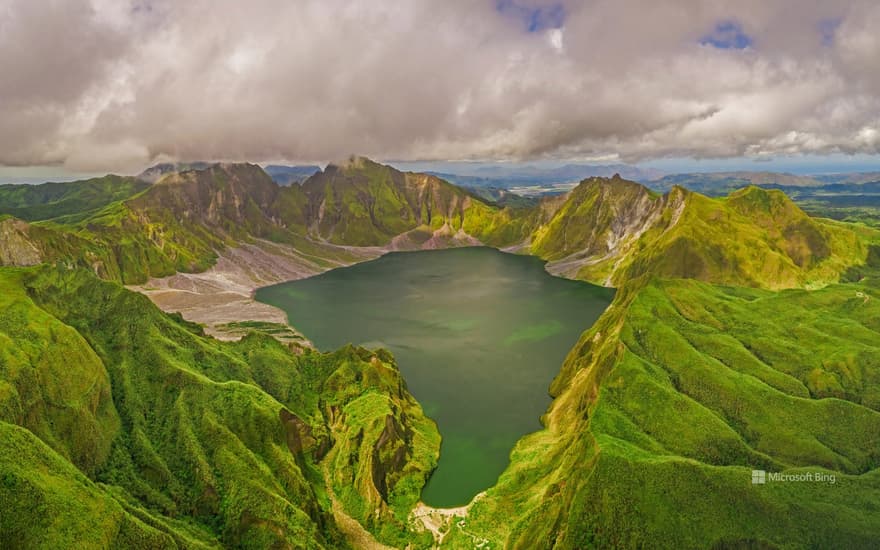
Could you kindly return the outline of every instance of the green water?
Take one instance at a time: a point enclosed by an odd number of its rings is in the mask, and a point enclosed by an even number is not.
[[[508,463],[509,452],[520,437],[541,427],[538,419],[550,403],[547,388],[581,333],[597,319],[614,295],[610,289],[549,276],[536,258],[505,254],[487,247],[423,252],[393,253],[376,260],[336,270],[311,278],[259,289],[256,299],[285,309],[291,324],[302,331],[318,348],[328,350],[352,343],[392,350],[411,393],[418,399],[427,414],[437,422],[443,440],[438,466],[423,491],[422,499],[431,506],[448,507],[466,504],[479,492],[492,486]]]

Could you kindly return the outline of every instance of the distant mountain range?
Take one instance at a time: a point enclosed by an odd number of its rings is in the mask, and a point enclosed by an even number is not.
[[[560,167],[544,168],[533,166],[501,165],[481,166],[467,169],[454,173],[429,171],[427,172],[459,185],[471,187],[497,187],[502,188],[526,185],[542,185],[558,183],[575,183],[592,176],[607,177],[617,174],[624,178],[637,181],[649,181],[660,177],[664,174],[657,170],[641,168],[624,164],[599,165],[589,164],[568,164]]]
[[[321,171],[321,167],[316,165],[295,166],[275,165],[268,165],[263,168],[275,182],[282,186],[286,186],[296,183],[301,183],[313,175]]]
[[[666,192],[676,185],[698,192],[715,196],[725,195],[735,190],[749,185],[787,187],[819,187],[830,184],[860,184],[880,181],[880,172],[872,172],[814,175],[799,175],[787,173],[764,171],[701,172],[665,174],[657,170],[622,164],[603,165],[571,164],[555,168],[541,168],[533,166],[483,166],[463,169],[455,172],[433,171],[427,172],[459,185],[474,188],[488,187],[502,189],[527,186],[544,187],[554,184],[578,182],[589,177],[609,177],[617,173],[625,179],[639,182],[659,192]]]
[[[279,165],[266,165],[263,170],[279,185],[286,186],[295,183],[300,183],[321,170],[320,166],[314,165],[299,165],[295,166]],[[165,163],[157,164],[148,168],[136,176],[136,178],[150,183],[154,183],[163,176],[170,173],[191,170],[203,170],[210,167],[212,163],[200,161],[199,162],[177,163]]]
[[[662,192],[670,189],[675,185],[680,185],[694,191],[716,195],[725,194],[738,188],[750,185],[781,188],[815,188],[831,185],[848,185],[852,186],[880,182],[880,172],[871,172],[811,175],[799,175],[776,172],[737,171],[735,172],[716,172],[672,174],[644,182],[651,188]]]
[[[880,182],[880,172],[873,172],[842,173],[836,174],[826,174],[814,176],[815,179],[825,184],[854,184],[873,183]]]
[[[666,175],[660,178],[644,182],[651,188],[661,192],[666,192],[676,185],[698,192],[717,196],[727,194],[737,189],[751,185],[761,186],[776,185],[798,187],[811,187],[823,185],[817,179],[810,177],[784,173],[739,171],[731,172],[688,173]]]

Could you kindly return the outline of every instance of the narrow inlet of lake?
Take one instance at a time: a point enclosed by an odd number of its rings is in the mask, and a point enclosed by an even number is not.
[[[505,254],[493,249],[483,247],[419,252],[391,253],[378,259],[304,279],[258,289],[256,299],[285,310],[291,323],[320,349],[331,350],[352,342],[370,348],[383,347],[392,351],[411,393],[419,400],[427,415],[436,421],[443,441],[438,466],[421,494],[424,502],[437,508],[464,505],[478,493],[492,486],[508,463],[509,454],[518,438],[541,428],[539,418],[549,405],[548,387],[581,333],[592,325],[610,303],[614,290],[554,277],[545,272],[542,261],[532,257]]]

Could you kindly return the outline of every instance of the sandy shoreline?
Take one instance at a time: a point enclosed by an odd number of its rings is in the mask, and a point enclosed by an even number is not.
[[[451,508],[438,508],[432,507],[420,501],[412,511],[410,517],[414,521],[419,522],[427,530],[431,532],[437,545],[441,544],[446,535],[454,528],[458,529],[472,538],[475,548],[479,548],[489,542],[469,533],[466,529],[466,519],[471,506],[486,495],[485,490],[475,496],[467,505]]]
[[[234,340],[241,338],[241,331],[230,331],[224,325],[237,322],[250,321],[284,324],[296,331],[290,324],[284,311],[276,307],[256,301],[253,296],[258,288],[310,277],[338,267],[343,267],[374,259],[390,252],[482,245],[479,241],[461,231],[454,234],[447,225],[434,231],[432,237],[426,241],[417,243],[407,234],[398,235],[388,245],[381,247],[360,247],[337,245],[324,242],[315,244],[326,249],[329,256],[342,257],[346,260],[323,258],[316,262],[314,257],[299,251],[294,246],[258,240],[225,249],[220,253],[214,266],[201,273],[179,273],[163,278],[152,278],[142,285],[129,285],[129,289],[146,295],[164,312],[178,312],[187,320],[204,325],[207,333],[219,339]]]
[[[261,287],[312,276],[334,268],[378,257],[386,251],[376,248],[366,248],[355,251],[344,249],[355,260],[351,262],[335,262],[329,259],[321,266],[291,246],[257,240],[252,243],[226,249],[221,252],[214,266],[202,273],[179,273],[165,278],[153,278],[141,285],[132,285],[127,288],[145,294],[163,311],[180,313],[185,319],[204,325],[207,333],[224,340],[234,340],[241,337],[241,333],[227,330],[223,325],[245,321],[256,321],[289,325],[286,313],[279,308],[254,300],[255,291]]]

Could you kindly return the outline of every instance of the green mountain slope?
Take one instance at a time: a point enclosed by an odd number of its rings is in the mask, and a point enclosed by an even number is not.
[[[75,228],[78,234],[113,251],[121,279],[127,283],[144,281],[147,276],[163,276],[179,271],[203,271],[213,264],[219,251],[225,247],[253,237],[269,236],[275,226],[265,213],[277,195],[278,187],[258,166],[246,164],[232,165],[215,165],[203,170],[192,170],[166,175],[144,192],[123,202],[117,203],[78,224]]]
[[[522,439],[513,453],[511,466],[485,498],[474,504],[466,527],[501,546],[575,548],[597,547],[756,548],[842,547],[869,548],[880,536],[880,514],[874,505],[880,497],[880,403],[877,399],[880,359],[877,290],[863,285],[837,285],[818,291],[773,292],[718,286],[683,280],[658,281],[617,293],[620,297],[572,351],[552,389],[556,398],[546,418],[547,429]],[[795,482],[751,486],[751,470],[834,475],[837,483]],[[470,539],[454,529],[450,545],[466,547]]]
[[[498,207],[434,176],[402,172],[357,156],[341,166],[331,165],[299,186],[279,187],[258,165],[222,164],[167,174],[144,191],[73,222],[40,223],[41,231],[29,230],[31,246],[17,246],[17,255],[29,258],[36,247],[41,260],[73,262],[91,268],[104,278],[134,283],[180,271],[203,271],[212,265],[223,248],[260,238],[307,248],[318,257],[335,255],[323,242],[351,246],[441,247],[481,242],[498,248],[528,243],[530,252],[550,261],[553,273],[614,285],[648,273],[661,276],[695,278],[716,283],[781,288],[832,283],[850,266],[864,261],[869,251],[865,243],[877,236],[867,230],[808,217],[781,192],[750,187],[716,200],[677,187],[660,197],[641,185],[617,177],[587,179],[568,195],[525,208]]]
[[[144,191],[98,210],[29,226],[15,225],[16,240],[4,247],[7,256],[0,256],[4,266],[60,261],[90,268],[101,277],[131,284],[179,272],[201,272],[211,267],[223,249],[259,238],[292,245],[321,261],[346,255],[337,247],[321,245],[326,242],[336,245],[365,246],[390,245],[394,239],[398,248],[443,247],[482,242],[496,246],[507,246],[523,240],[531,229],[536,211],[496,207],[436,177],[417,174],[406,174],[360,157],[341,167],[331,165],[301,185],[279,187],[259,166],[247,164],[216,164],[206,168],[167,173]],[[33,249],[38,251],[38,260],[33,260]]]
[[[468,236],[510,244],[525,237],[525,232],[510,232],[510,218],[504,219],[501,210],[464,190],[434,176],[422,174],[404,173],[361,157],[354,157],[341,166],[331,165],[302,184],[302,190],[307,199],[306,219],[313,234],[334,243],[361,246],[387,245],[392,238],[414,230],[419,230],[428,237],[439,232],[446,239],[466,240]]]
[[[109,204],[132,196],[149,187],[149,183],[136,178],[108,175],[103,177],[64,183],[48,183],[37,185],[0,185],[0,214],[8,214],[27,221],[36,221],[71,216],[80,218]]]
[[[876,240],[877,234],[869,230],[809,217],[781,192],[751,187],[738,191],[723,199],[713,199],[677,188],[659,197],[641,185],[616,178],[594,178],[583,182],[569,196],[550,220],[535,231],[531,247],[532,253],[552,261],[551,271],[577,278],[619,286],[632,279],[647,275],[677,278],[692,278],[715,283],[754,286],[775,289],[803,286],[819,286],[836,281],[848,267],[866,261],[870,240]]]
[[[742,171],[738,172],[688,173],[668,175],[646,183],[652,189],[662,192],[667,192],[677,185],[689,190],[712,196],[723,196],[742,188],[752,186],[766,186],[781,185],[802,188],[816,187],[821,185],[821,178],[774,172],[759,172]]]
[[[144,282],[150,277],[166,276],[178,272],[199,272],[210,268],[224,248],[262,238],[293,245],[317,259],[337,259],[345,253],[310,241],[305,235],[305,224],[281,220],[277,214],[286,204],[279,194],[281,188],[258,166],[246,164],[221,164],[202,169],[170,173],[142,192],[122,201],[112,203],[100,210],[73,221],[63,220],[26,224],[12,220],[0,221],[0,264],[5,265],[31,265],[42,262],[61,262],[91,269],[102,278],[131,284]]]
[[[223,343],[203,336],[198,327],[160,312],[146,298],[84,272],[64,269],[6,270],[1,273],[3,315],[0,319],[0,420],[5,433],[0,470],[0,500],[29,497],[33,506],[15,505],[16,514],[0,522],[0,546],[10,546],[17,540],[57,541],[61,547],[74,538],[101,548],[130,541],[132,547],[271,546],[336,548],[344,544],[332,518],[319,461],[338,448],[347,449],[347,461],[334,469],[337,475],[348,475],[358,489],[346,498],[367,501],[379,538],[398,545],[414,541],[397,509],[409,511],[435,462],[439,445],[436,429],[407,391],[389,354],[350,347],[329,355],[299,350],[298,355],[268,336],[253,333],[237,343]],[[24,464],[8,458],[17,451],[40,457]],[[400,428],[394,433],[365,427],[389,423]],[[77,505],[66,511],[58,503],[65,498],[77,498]],[[49,509],[57,515],[49,524],[43,514]]]
[[[0,504],[4,512],[0,520],[0,540],[8,548],[171,548],[178,547],[207,548],[216,546],[189,536],[187,525],[177,525],[177,539],[161,529],[154,528],[141,518],[147,514],[141,510],[135,511],[113,497],[107,490],[90,480],[67,460],[26,429],[0,421],[0,468],[3,478],[0,488]]]

